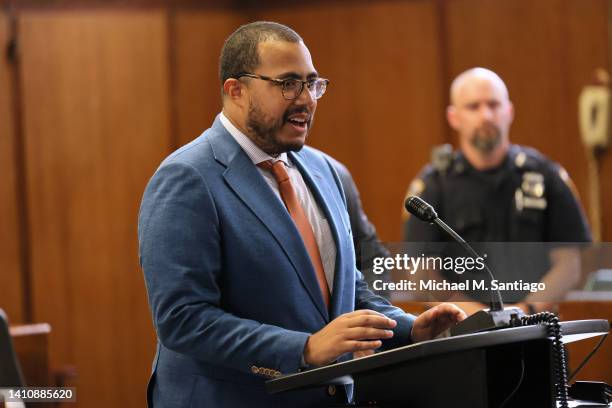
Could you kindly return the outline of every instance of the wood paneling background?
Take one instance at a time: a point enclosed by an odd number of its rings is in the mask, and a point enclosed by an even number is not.
[[[569,301],[560,304],[559,315],[562,320],[604,319],[610,321],[612,318],[612,302],[582,301]],[[575,380],[580,381],[602,381],[610,384],[612,381],[612,344],[606,339],[597,353],[576,375]],[[567,349],[569,360],[569,365],[568,369],[570,373],[575,372],[579,365],[588,355],[601,340],[600,336],[571,343],[567,345]]]
[[[77,367],[78,404],[83,407],[123,405],[142,406],[146,380],[154,352],[154,336],[147,307],[142,274],[138,264],[136,226],[140,198],[146,182],[170,147],[167,21],[165,12],[103,12],[99,11],[39,12],[25,12],[20,19],[25,139],[28,177],[27,182],[32,235],[31,248],[35,321],[50,322],[53,328],[50,342],[52,365],[71,364]]]
[[[221,49],[226,38],[237,28],[241,25],[249,22],[248,18],[230,10],[218,9],[219,10],[178,11],[172,15],[171,23],[173,42],[172,46],[173,70],[172,74],[174,103],[173,111],[175,120],[174,133],[176,148],[194,139],[210,126],[216,115],[220,112],[221,100],[221,87],[218,77],[218,61]]]
[[[0,306],[9,316],[11,323],[21,323],[24,319],[24,305],[23,268],[21,254],[21,242],[20,217],[22,215],[19,206],[18,183],[19,161],[16,148],[17,143],[14,120],[14,97],[12,72],[13,68],[7,58],[1,58],[0,63],[0,292]],[[0,12],[0,46],[2,50],[6,50],[10,39],[10,24],[8,16]]]
[[[608,68],[607,0],[412,0],[300,2],[272,2],[257,6],[231,1],[118,1],[107,3],[70,0],[40,3],[34,1],[14,2],[20,58],[18,65],[10,65],[3,51],[0,68],[0,307],[7,309],[13,321],[27,320],[25,305],[32,310],[32,321],[51,323],[50,350],[52,366],[75,365],[79,407],[142,406],[155,340],[137,255],[136,223],[140,198],[147,181],[162,158],[206,129],[221,108],[217,61],[224,40],[239,24],[258,19],[275,20],[294,27],[305,39],[319,73],[332,81],[327,94],[321,99],[309,143],[335,156],[350,168],[361,191],[364,205],[384,241],[400,240],[401,202],[409,182],[429,159],[431,146],[455,140],[444,119],[449,83],[456,74],[474,65],[494,68],[506,80],[517,111],[511,137],[515,142],[534,146],[563,164],[573,176],[584,200],[588,197],[586,163],[578,132],[577,97],[582,87],[590,82],[595,67]],[[612,162],[609,152],[603,156],[601,170],[605,240],[612,240]],[[0,44],[4,49],[9,37],[8,18],[0,13]],[[26,274],[19,246],[24,233],[30,274]],[[25,179],[25,206],[18,190],[20,176]],[[25,146],[23,163],[17,153],[20,145]]]

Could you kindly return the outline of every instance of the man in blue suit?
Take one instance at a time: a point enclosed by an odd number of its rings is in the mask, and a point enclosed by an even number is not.
[[[318,407],[346,401],[350,391],[331,392],[326,387],[268,396],[263,386],[266,379],[350,358],[354,352],[366,353],[431,338],[465,316],[462,311],[451,305],[440,305],[415,319],[371,292],[356,269],[351,229],[341,185],[327,155],[304,146],[317,104],[329,81],[319,77],[303,40],[292,29],[275,23],[259,22],[242,26],[227,39],[220,58],[223,109],[208,131],[164,160],[148,184],[142,202],[139,220],[140,256],[159,345],[148,390],[149,404],[158,407]]]

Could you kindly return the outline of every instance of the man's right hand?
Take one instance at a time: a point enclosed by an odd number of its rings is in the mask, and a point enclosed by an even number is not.
[[[331,363],[344,353],[368,350],[374,350],[382,346],[382,339],[388,339],[394,336],[392,329],[396,326],[397,322],[375,311],[364,309],[341,315],[320,330],[309,337],[304,350],[304,360],[308,365],[321,366]]]

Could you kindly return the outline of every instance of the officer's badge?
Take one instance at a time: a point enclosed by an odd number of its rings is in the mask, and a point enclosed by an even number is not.
[[[524,209],[533,209],[544,210],[547,206],[547,202],[544,196],[545,190],[544,176],[540,173],[534,172],[525,172],[523,175],[523,179],[520,188],[517,189],[515,193],[515,202],[517,210],[521,211]]]
[[[544,177],[541,173],[533,172],[525,172],[523,175],[523,180],[521,185],[521,189],[524,193],[524,194],[532,197],[539,198],[543,197],[545,188],[544,181]]]

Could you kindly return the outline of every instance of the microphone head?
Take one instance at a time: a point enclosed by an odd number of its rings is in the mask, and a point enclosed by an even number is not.
[[[405,207],[407,211],[421,220],[430,223],[434,221],[438,216],[434,208],[429,204],[423,200],[419,197],[415,196],[411,196],[406,199],[405,203]]]

